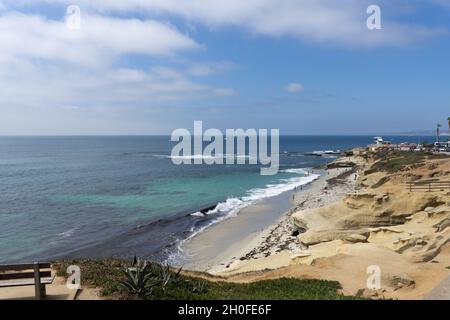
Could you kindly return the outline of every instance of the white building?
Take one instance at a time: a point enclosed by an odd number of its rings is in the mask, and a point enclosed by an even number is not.
[[[378,136],[376,137],[374,137],[374,143],[377,145],[383,145],[384,143],[384,141],[382,137]]]

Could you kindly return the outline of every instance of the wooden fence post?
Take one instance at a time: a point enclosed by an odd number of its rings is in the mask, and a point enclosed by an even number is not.
[[[42,294],[41,287],[41,282],[40,275],[39,264],[40,263],[36,262],[34,264],[34,272],[35,290],[35,297],[37,300],[41,300],[42,297],[41,292]]]

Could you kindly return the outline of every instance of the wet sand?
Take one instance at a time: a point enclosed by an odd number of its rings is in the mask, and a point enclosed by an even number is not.
[[[235,261],[252,259],[271,255],[286,249],[294,252],[301,249],[295,237],[296,229],[290,219],[291,213],[300,206],[305,207],[313,207],[325,205],[339,199],[349,189],[344,187],[327,190],[328,180],[336,177],[349,169],[331,169],[313,172],[322,176],[308,185],[303,186],[301,190],[286,192],[276,197],[262,200],[243,209],[235,216],[212,226],[188,241],[182,246],[185,255],[184,268],[188,270],[203,271],[213,273],[226,269]]]
[[[258,236],[264,229],[273,224],[288,210],[292,207],[292,201],[293,190],[269,199],[265,199],[240,210],[237,215],[214,225],[205,230],[186,242],[182,247],[185,258],[184,265],[185,269],[200,271],[206,271],[217,265],[226,265],[228,260],[234,260],[238,258],[241,252],[251,248]]]

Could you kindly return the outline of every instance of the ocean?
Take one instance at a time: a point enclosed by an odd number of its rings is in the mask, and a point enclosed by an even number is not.
[[[174,165],[170,158],[171,150],[174,145],[168,136],[63,136],[57,137],[0,137],[0,263],[12,263],[75,257],[98,258],[111,256],[129,258],[135,255],[160,261],[168,261],[178,254],[183,241],[208,227],[237,213],[239,209],[262,199],[273,197],[312,181],[315,177],[307,174],[308,169],[332,161],[334,156],[317,157],[304,155],[304,153],[321,150],[342,150],[371,143],[373,136],[281,136],[280,141],[280,172],[274,176],[261,176],[259,165]],[[394,142],[417,141],[417,137],[396,137],[387,137]]]

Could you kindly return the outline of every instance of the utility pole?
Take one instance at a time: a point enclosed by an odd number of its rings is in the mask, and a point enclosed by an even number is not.
[[[436,129],[437,137],[437,148],[439,151],[440,143],[440,132],[441,124],[437,124],[437,131]]]

